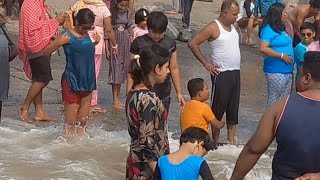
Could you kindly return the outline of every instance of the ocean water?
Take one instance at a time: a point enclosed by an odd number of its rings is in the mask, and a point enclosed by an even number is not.
[[[47,127],[40,127],[30,124],[26,124],[20,121],[6,118],[1,121],[0,132],[0,180],[59,180],[78,179],[76,180],[124,179],[125,175],[125,165],[130,139],[126,130],[118,131],[106,131],[99,127],[94,126],[88,127],[88,133],[91,137],[68,142],[62,137],[62,125],[54,125]],[[242,144],[238,147],[234,146],[226,145],[218,148],[217,150],[209,152],[206,156],[207,161],[216,179],[220,180],[229,179],[231,175],[237,158],[243,148]],[[270,166],[272,157],[269,153],[263,155],[256,166],[246,177],[247,180],[259,180],[270,179],[271,171]],[[170,143],[172,151],[178,150],[179,145],[178,139],[170,137]],[[242,131],[240,126],[238,131]]]

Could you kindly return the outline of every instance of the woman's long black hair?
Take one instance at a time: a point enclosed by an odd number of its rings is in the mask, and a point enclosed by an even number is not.
[[[261,29],[264,27],[269,24],[274,31],[278,33],[285,30],[285,26],[283,21],[282,18],[282,13],[285,7],[283,4],[279,3],[273,3],[268,10],[267,14],[263,19],[263,21],[259,34],[260,37]]]

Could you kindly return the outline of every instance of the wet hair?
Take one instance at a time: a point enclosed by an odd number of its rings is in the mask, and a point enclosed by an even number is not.
[[[118,18],[118,13],[117,4],[122,2],[125,1],[130,1],[128,0],[112,0],[112,3],[110,9],[112,24],[113,26],[115,23],[115,22]],[[129,12],[129,9],[128,10]]]
[[[309,3],[310,7],[314,8],[318,8],[319,10],[320,6],[320,1],[318,0],[310,0]]]
[[[155,33],[162,33],[166,31],[168,23],[168,19],[166,15],[164,13],[156,11],[154,11],[149,14],[147,22],[148,30]]]
[[[145,20],[145,18],[147,18],[149,14],[149,13],[146,9],[142,8],[138,10],[135,14],[135,24],[138,24]]]
[[[80,9],[75,15],[74,13],[74,19],[75,21],[73,22],[77,22],[77,25],[94,24],[95,18],[95,14],[88,8],[82,8],[84,9]]]
[[[211,141],[208,133],[204,129],[197,127],[190,127],[186,129],[182,132],[182,133],[180,137],[180,145],[182,145],[184,143],[189,143],[187,142],[194,143],[197,141],[199,142],[203,141],[204,142],[203,146],[207,151],[212,150],[216,147],[215,146],[214,142]]]
[[[269,24],[274,31],[278,33],[285,30],[285,26],[283,21],[282,20],[282,13],[285,7],[283,4],[279,3],[273,3],[268,10],[266,15],[265,18],[263,18],[262,28],[260,29],[259,36],[261,32],[261,29],[267,25]]]
[[[311,74],[312,79],[317,82],[320,82],[320,70],[319,72],[320,66],[320,52],[313,51],[309,51],[305,53],[304,57],[304,61],[302,65],[302,72],[304,76],[307,73]]]
[[[315,32],[315,27],[312,23],[308,22],[304,22],[301,26],[300,29],[300,33],[302,30],[309,29],[313,32]]]
[[[154,71],[156,66],[159,65],[161,68],[169,59],[169,52],[164,48],[158,45],[155,44],[150,47],[143,48],[139,53],[139,58],[132,59],[129,68],[129,73],[130,73],[133,80],[133,86],[138,85],[136,84],[144,83],[145,86],[152,89],[148,76],[150,72]]]
[[[221,12],[225,11],[230,10],[230,9],[232,5],[239,6],[238,2],[235,0],[224,0],[221,6]]]
[[[187,86],[187,88],[191,98],[196,97],[198,92],[204,89],[204,79],[200,78],[196,78],[189,80]]]

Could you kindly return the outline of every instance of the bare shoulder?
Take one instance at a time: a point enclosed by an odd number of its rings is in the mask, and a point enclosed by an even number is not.
[[[310,17],[314,15],[310,15],[309,11],[310,9],[310,5],[302,5],[298,7],[297,14],[299,17],[308,18],[310,18],[307,16],[311,16]]]
[[[207,33],[210,34],[210,38],[208,38],[208,41],[212,41],[219,37],[220,33],[218,25],[215,21],[213,21],[205,27],[204,30],[206,30]]]

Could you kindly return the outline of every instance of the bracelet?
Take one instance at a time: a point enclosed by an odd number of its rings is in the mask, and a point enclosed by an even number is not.
[[[116,49],[118,46],[118,44],[114,45],[116,46],[112,46],[112,49]]]
[[[283,59],[284,54],[282,53],[281,52],[281,57],[279,58]]]

